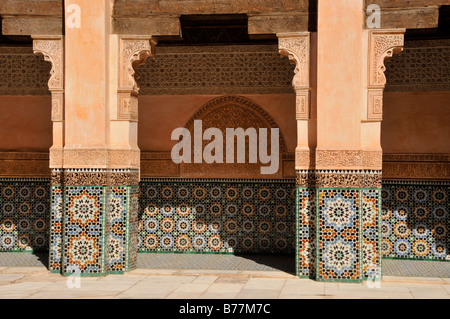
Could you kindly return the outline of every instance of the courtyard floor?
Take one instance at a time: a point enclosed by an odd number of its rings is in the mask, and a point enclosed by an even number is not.
[[[292,256],[266,256],[250,255],[242,256],[220,255],[142,254],[138,254],[138,269],[123,275],[112,275],[104,277],[81,277],[77,288],[75,277],[62,277],[57,274],[50,274],[46,268],[47,254],[7,253],[0,253],[0,298],[29,298],[33,299],[44,298],[112,298],[204,299],[318,299],[355,298],[359,299],[370,298],[394,299],[429,298],[450,299],[450,262],[432,262],[397,260],[383,260],[384,275],[379,287],[371,288],[366,282],[357,284],[351,283],[327,283],[306,279],[300,279],[293,275]]]
[[[355,284],[349,283],[327,283],[304,279],[300,279],[291,274],[279,271],[242,271],[174,270],[138,269],[124,275],[112,275],[104,277],[80,277],[79,288],[75,285],[74,278],[61,276],[57,274],[50,274],[45,267],[0,267],[0,298],[29,299],[101,298],[132,299],[144,298],[161,299],[342,299],[346,298],[363,299],[369,298],[392,299],[420,299],[424,298],[441,299],[450,299],[450,278],[423,278],[385,276],[380,284],[380,288],[369,288],[366,283]]]

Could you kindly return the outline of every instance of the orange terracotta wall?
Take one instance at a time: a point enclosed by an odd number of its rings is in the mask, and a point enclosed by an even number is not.
[[[51,100],[50,96],[0,96],[0,151],[5,152],[13,151],[36,152],[48,152],[52,144]]]
[[[450,153],[450,131],[449,127],[450,119],[450,92],[431,92],[427,93],[411,92],[403,93],[385,92],[384,97],[384,112],[382,126],[382,147],[384,153]]]
[[[177,141],[171,141],[171,135],[173,130],[179,127],[185,127],[190,118],[205,104],[211,100],[221,95],[164,95],[162,96],[139,96],[139,116],[138,141],[139,147],[143,152],[154,151],[163,152],[170,151]],[[294,152],[296,145],[295,95],[283,94],[278,95],[241,95],[248,98],[260,106],[271,115],[279,127],[286,140],[287,147],[289,152]]]

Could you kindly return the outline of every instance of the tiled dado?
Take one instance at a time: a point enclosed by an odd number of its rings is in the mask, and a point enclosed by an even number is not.
[[[66,274],[78,271],[84,276],[93,276],[116,272],[120,273],[133,269],[136,265],[138,199],[139,200],[138,172],[130,170],[95,170],[53,170],[52,175],[52,195],[50,241],[50,271]]]
[[[449,214],[450,182],[396,181],[384,181],[382,194],[383,200],[382,225],[382,250],[384,258],[403,258],[433,260],[450,260],[450,240],[449,231],[450,219]]]
[[[340,171],[324,170],[322,171],[297,171],[297,244],[296,255],[297,275],[301,277],[314,278],[325,281],[359,281],[372,275],[376,275],[381,269],[380,227],[381,171]]]
[[[139,224],[139,252],[219,253],[234,253],[241,252],[264,253],[293,253],[295,238],[295,185],[294,180],[226,180],[192,179],[145,179],[140,183],[141,189]]]
[[[48,249],[49,187],[50,183],[49,179],[39,178],[0,178],[0,251],[45,251]]]

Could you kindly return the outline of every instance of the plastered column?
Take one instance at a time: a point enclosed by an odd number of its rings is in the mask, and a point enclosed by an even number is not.
[[[303,171],[311,173],[315,166],[316,128],[316,106],[315,102],[316,92],[315,87],[316,83],[314,74],[316,65],[311,58],[312,53],[315,53],[316,47],[316,36],[309,33],[284,33],[282,34],[277,34],[280,54],[288,57],[291,62],[296,65],[295,72],[292,83],[295,91],[296,97],[297,143],[295,158],[295,166],[297,171]],[[315,273],[311,271],[315,264],[315,243],[314,238],[315,230],[315,224],[314,213],[310,208],[314,206],[314,199],[315,189],[305,185],[306,187],[296,189],[297,206],[296,213],[296,272],[299,277],[310,277]]]
[[[403,43],[403,30],[389,30],[367,31],[364,27],[364,9],[362,0],[318,0],[318,32],[312,36],[311,63],[312,115],[309,126],[315,133],[308,132],[309,148],[312,160],[299,160],[310,165],[297,165],[297,275],[324,281],[337,281],[358,282],[370,276],[379,275],[381,271],[380,248],[380,219],[382,151],[380,145],[380,125],[382,117],[382,96],[385,82],[384,73],[384,59],[399,51]],[[305,129],[298,125],[299,144],[306,145]]]
[[[48,87],[51,93],[52,99],[51,115],[53,126],[53,144],[50,150],[50,167],[53,173],[62,171],[63,165],[64,133],[64,105],[65,101],[64,94],[64,36],[33,36],[33,50],[35,54],[42,54],[45,60],[51,63],[52,67]],[[50,234],[49,243],[49,270],[58,272],[61,269],[62,247],[62,208],[63,200],[61,182],[58,178],[52,179],[51,188]]]
[[[50,260],[50,271],[67,275],[77,272],[82,276],[99,276],[111,273],[122,273],[135,268],[137,253],[137,218],[138,210],[140,153],[137,143],[137,103],[138,87],[135,81],[135,68],[152,55],[155,43],[148,37],[122,37],[111,34],[111,0],[93,1],[79,0],[75,3],[79,8],[79,24],[66,25],[64,38],[34,37],[35,52],[42,53],[53,65],[49,86],[52,93],[52,117],[54,124],[54,144],[51,150],[52,186],[52,208]]]

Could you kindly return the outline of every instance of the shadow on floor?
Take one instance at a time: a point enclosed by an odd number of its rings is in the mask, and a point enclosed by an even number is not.
[[[41,262],[49,271],[49,253],[47,252],[35,252],[32,254],[36,256],[38,261]]]
[[[273,268],[277,270],[292,274],[295,274],[295,256],[291,255],[282,254],[282,255],[273,254],[273,255],[246,254],[235,254],[235,256],[250,260],[258,264],[264,265],[268,267]]]

